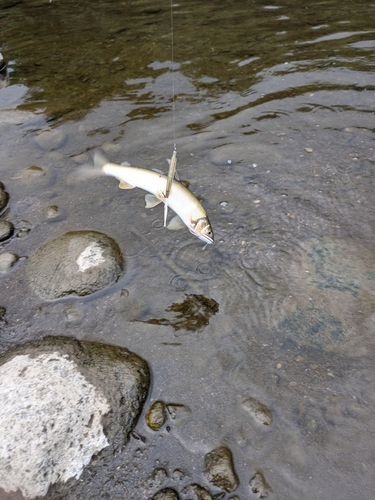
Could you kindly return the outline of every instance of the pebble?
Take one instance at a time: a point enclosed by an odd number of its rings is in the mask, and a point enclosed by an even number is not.
[[[1,220],[0,223],[0,241],[3,241],[7,239],[12,235],[14,231],[14,227],[12,223],[10,222]]]
[[[272,489],[267,483],[264,476],[261,472],[257,472],[252,478],[249,483],[252,491],[258,498],[265,499],[272,490]]]
[[[16,263],[18,259],[17,255],[10,252],[7,252],[0,254],[0,273],[5,273]]]
[[[224,447],[218,447],[205,456],[205,475],[209,482],[210,482],[215,486],[228,492],[234,491],[239,485],[239,481],[233,465],[232,456],[230,450]]]
[[[51,219],[56,218],[59,214],[59,208],[55,205],[50,205],[52,206],[48,206],[45,210],[45,212],[47,219]]]
[[[177,493],[174,489],[170,488],[166,488],[157,492],[152,498],[152,500],[179,500],[179,497]]]
[[[37,178],[45,176],[45,172],[43,168],[38,166],[30,166],[22,171],[21,178],[23,180],[30,180],[37,179]]]
[[[161,401],[155,401],[150,407],[146,415],[146,420],[147,424],[151,429],[155,431],[160,429],[165,423],[167,418],[167,413],[165,404]]]
[[[107,142],[104,142],[101,147],[104,152],[109,155],[112,154],[119,153],[117,152],[121,151],[121,147],[120,145]]]
[[[67,138],[65,133],[60,130],[54,129],[48,129],[39,133],[35,138],[35,142],[45,151],[50,151],[58,149],[64,144]]]
[[[88,163],[90,160],[90,156],[86,153],[82,153],[77,155],[72,156],[72,159],[75,163],[80,164]]]
[[[168,404],[167,407],[168,412],[173,422],[177,427],[181,427],[185,425],[190,421],[191,417],[191,411],[187,406],[176,404]]]
[[[265,425],[263,426],[268,426],[272,425],[273,421],[273,416],[272,412],[268,407],[254,398],[250,397],[244,400],[241,405],[244,409],[248,411],[253,418],[259,423]]]
[[[5,208],[8,203],[9,199],[9,194],[4,190],[4,186],[1,182],[0,184],[0,211],[1,211]]]
[[[206,489],[198,484],[190,484],[185,488],[183,492],[189,499],[190,500],[212,500],[212,496],[207,489]]]

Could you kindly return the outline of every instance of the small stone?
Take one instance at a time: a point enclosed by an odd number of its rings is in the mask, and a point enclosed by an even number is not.
[[[120,297],[128,297],[129,295],[129,291],[126,289],[122,289],[120,293]]]
[[[86,153],[82,153],[77,155],[72,156],[72,159],[75,163],[80,164],[88,163],[90,160],[90,156]]]
[[[151,429],[155,431],[160,429],[165,423],[167,418],[166,406],[165,406],[164,402],[160,401],[155,401],[151,406],[148,411],[146,415],[146,420],[147,424]]]
[[[14,254],[9,252],[5,252],[5,253],[0,254],[0,273],[4,273],[8,271],[17,261],[18,260],[18,256]]]
[[[108,155],[117,153],[121,150],[121,146],[120,145],[107,142],[106,142],[102,144],[102,150]]]
[[[42,167],[36,166],[31,166],[23,170],[21,176],[22,180],[31,180],[39,178],[45,176],[45,171]]]
[[[168,404],[167,409],[174,423],[177,427],[181,427],[185,425],[191,418],[191,411],[187,406],[176,404]]]
[[[84,315],[84,314],[83,310],[75,305],[71,304],[70,304],[65,307],[65,316],[68,322],[73,323],[78,323],[83,319]]]
[[[177,493],[174,489],[170,488],[166,488],[157,492],[152,498],[154,500],[179,500],[179,497]]]
[[[167,479],[168,475],[166,469],[159,467],[160,468],[155,468],[152,472],[153,487],[159,488],[166,479]]]
[[[184,489],[183,493],[188,496],[189,500],[212,500],[212,497],[208,490],[198,484],[192,484],[188,486]]]
[[[47,218],[50,219],[56,218],[59,214],[59,208],[55,205],[51,205],[46,208],[45,213]]]
[[[230,450],[224,447],[218,447],[205,456],[205,475],[210,482],[217,487],[226,491],[227,492],[233,492],[239,485],[239,481],[233,466],[232,457]]]
[[[65,133],[60,130],[55,129],[51,130],[52,129],[47,129],[38,134],[35,138],[36,143],[45,151],[50,151],[58,149],[65,143],[66,137]]]
[[[14,231],[14,227],[12,223],[10,222],[1,220],[0,223],[0,241],[3,241],[11,237]]]
[[[2,183],[0,183],[0,211],[1,211],[5,208],[8,203],[9,199],[9,195],[4,189],[4,187]]]
[[[273,415],[271,410],[266,406],[254,398],[249,397],[244,400],[241,405],[244,409],[248,411],[253,418],[260,423],[266,426],[272,425],[273,419]]]
[[[306,147],[305,150],[306,152],[311,153],[313,152],[313,149],[308,147]]]
[[[259,498],[263,499],[267,498],[268,494],[273,491],[272,489],[267,483],[264,476],[261,472],[257,472],[249,482],[252,492]]]

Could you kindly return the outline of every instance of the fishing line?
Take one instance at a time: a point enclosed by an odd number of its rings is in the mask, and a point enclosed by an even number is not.
[[[174,34],[173,11],[173,0],[171,0],[170,3],[171,25],[171,52],[172,74],[172,101],[173,117],[174,139],[174,152],[177,152],[176,143],[176,130],[175,107],[175,86],[174,63]]]

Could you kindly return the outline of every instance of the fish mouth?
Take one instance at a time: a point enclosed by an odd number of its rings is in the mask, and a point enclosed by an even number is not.
[[[212,244],[214,243],[214,239],[206,234],[199,232],[193,229],[190,229],[190,232],[201,240],[207,244]]]

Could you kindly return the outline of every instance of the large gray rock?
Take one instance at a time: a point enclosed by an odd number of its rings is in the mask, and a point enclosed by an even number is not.
[[[65,337],[48,337],[42,340],[22,346],[8,353],[0,359],[0,487],[7,492],[20,490],[26,499],[46,495],[51,486],[61,493],[79,478],[84,468],[92,459],[93,455],[100,453],[96,461],[111,454],[125,443],[138,418],[149,389],[149,370],[146,362],[126,349],[89,342],[81,342]]]
[[[31,286],[42,298],[51,300],[72,294],[83,296],[91,294],[117,281],[123,269],[123,259],[119,248],[115,241],[102,233],[91,231],[77,231],[67,233],[39,247],[29,260],[28,265],[28,275]]]

